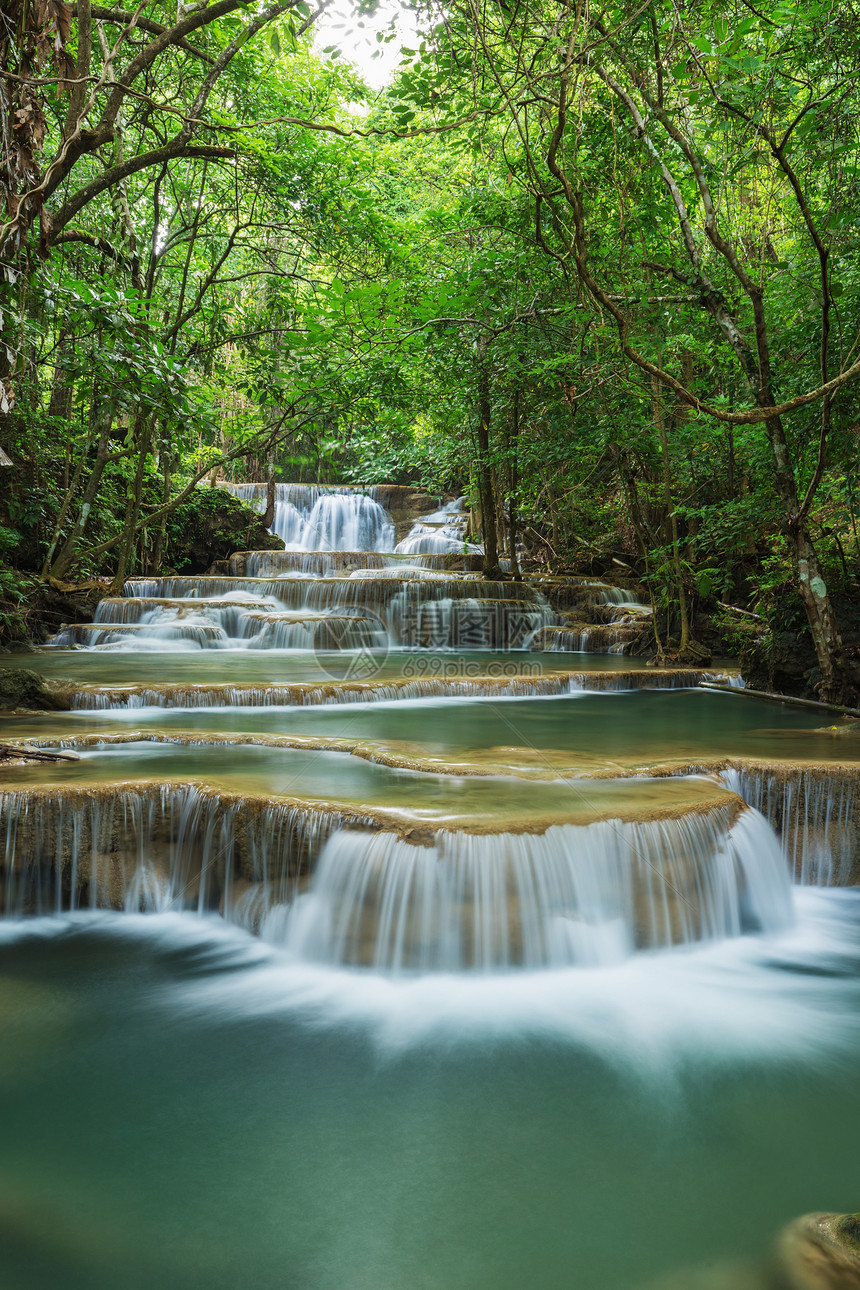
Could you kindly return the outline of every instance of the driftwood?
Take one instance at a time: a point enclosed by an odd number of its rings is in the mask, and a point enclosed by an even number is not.
[[[860,718],[860,709],[820,701],[756,690],[748,688],[732,687],[713,682],[704,681],[700,683],[700,688],[725,692],[735,695],[754,698],[796,706],[834,712],[854,718]]]
[[[14,759],[31,760],[47,762],[66,761],[75,761],[79,760],[78,754],[68,751],[60,751],[36,748],[20,745],[12,745],[0,743],[0,762]]]

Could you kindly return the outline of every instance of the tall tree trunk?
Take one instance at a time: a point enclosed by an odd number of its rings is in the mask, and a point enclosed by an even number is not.
[[[135,544],[137,522],[140,514],[143,484],[151,434],[151,426],[146,420],[143,412],[139,410],[137,414],[134,437],[137,446],[138,458],[134,482],[128,496],[124,518],[124,538],[120,551],[117,569],[111,589],[113,594],[121,595],[129,568]]]
[[[512,426],[509,457],[509,518],[508,541],[512,577],[518,580],[521,576],[517,553],[518,533],[518,519],[517,494],[519,476],[518,457],[520,421],[519,414],[519,387],[514,394],[512,413]]]
[[[479,379],[479,410],[477,474],[482,516],[482,530],[484,545],[483,573],[486,578],[496,580],[500,575],[497,541],[497,518],[489,453],[490,443],[491,408],[489,376],[487,369],[483,366]]]
[[[270,460],[269,467],[269,473],[267,481],[266,504],[265,512],[262,517],[262,525],[270,530],[274,521],[276,501],[276,487],[275,483],[274,470]]]
[[[653,416],[660,438],[662,454],[663,494],[666,522],[666,536],[675,577],[675,584],[680,624],[679,656],[683,658],[689,648],[690,634],[689,615],[681,562],[676,511],[672,498],[671,469],[668,439],[660,395],[660,387],[656,376],[652,375],[651,381]]]
[[[166,511],[159,522],[148,566],[148,572],[153,576],[158,576],[163,563],[166,541],[166,528],[169,515]],[[173,458],[171,446],[166,440],[162,440],[161,462],[163,475],[162,480],[162,505],[166,505],[170,498]]]
[[[796,478],[782,424],[780,418],[769,418],[765,423],[774,459],[776,492],[783,506],[785,529],[793,548],[796,562],[798,588],[805,610],[820,672],[819,693],[828,702],[841,703],[853,700],[855,692],[846,664],[841,636],[827,587],[810,533],[807,517],[811,496],[801,505],[798,498]],[[763,406],[773,406],[772,392],[768,382],[759,395]]]

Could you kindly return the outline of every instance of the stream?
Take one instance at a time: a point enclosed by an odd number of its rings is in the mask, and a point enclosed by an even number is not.
[[[856,1210],[860,1039],[860,857],[857,840],[860,737],[849,720],[732,691],[733,668],[657,669],[624,654],[648,614],[630,580],[536,578],[485,583],[475,572],[461,500],[443,502],[398,539],[383,490],[280,484],[273,527],[285,550],[238,554],[207,576],[136,579],[44,649],[16,660],[46,677],[69,709],[3,716],[4,742],[71,753],[71,760],[5,763],[0,790],[5,859],[0,888],[0,1090],[1,1290],[473,1290],[745,1290],[780,1227],[807,1210]],[[263,510],[266,487],[239,483],[231,491]]]

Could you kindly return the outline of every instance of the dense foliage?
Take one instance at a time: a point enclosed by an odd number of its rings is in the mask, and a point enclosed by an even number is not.
[[[181,6],[174,26],[162,26],[165,6],[151,2],[128,14],[83,2],[16,0],[2,14],[4,189],[0,443],[14,464],[4,470],[0,586],[9,614],[22,579],[116,578],[169,563],[171,516],[209,476],[404,482],[469,492],[491,574],[503,552],[540,568],[570,569],[611,554],[635,560],[682,655],[694,645],[697,605],[724,603],[810,630],[823,694],[851,698],[859,677],[833,605],[856,594],[860,468],[858,422],[860,30],[854,4],[791,0],[761,9],[740,0],[634,5],[452,0],[425,18],[426,35],[382,94],[374,95],[337,49],[313,50],[314,12],[301,0],[269,5],[236,0]]]

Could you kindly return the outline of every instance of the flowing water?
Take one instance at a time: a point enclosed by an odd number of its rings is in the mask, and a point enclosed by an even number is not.
[[[4,1131],[0,1139],[0,1288],[348,1290],[649,1290],[682,1268],[711,1269],[709,1286],[740,1287],[739,1261],[761,1261],[778,1227],[805,1209],[856,1209],[856,1066],[860,1053],[860,913],[857,835],[860,740],[853,724],[798,707],[696,688],[722,671],[658,670],[620,656],[647,617],[637,587],[578,579],[487,583],[477,577],[461,499],[419,516],[400,542],[386,508],[394,490],[279,485],[273,526],[286,550],[240,554],[206,578],[139,579],[22,665],[40,670],[72,710],[3,717],[5,741],[64,752],[61,761],[5,764],[0,803],[6,857],[0,885],[0,997]],[[264,510],[265,487],[232,484],[233,491]]]

